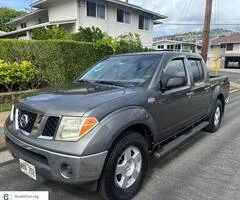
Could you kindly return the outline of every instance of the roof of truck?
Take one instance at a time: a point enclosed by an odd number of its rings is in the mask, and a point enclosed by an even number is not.
[[[196,53],[188,53],[182,52],[184,53],[180,52],[166,51],[151,51],[149,52],[139,52],[133,53],[123,54],[117,55],[115,56],[120,56],[135,55],[152,55],[156,54],[160,55],[173,56],[177,56],[181,57],[182,56],[187,57],[185,56],[195,58],[202,59],[201,55]]]

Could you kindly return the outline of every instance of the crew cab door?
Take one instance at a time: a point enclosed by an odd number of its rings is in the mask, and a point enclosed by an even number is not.
[[[204,117],[208,114],[208,111],[210,106],[211,96],[210,85],[208,80],[208,76],[205,69],[204,70],[202,59],[196,58],[188,58],[187,61],[187,70],[188,70],[191,81],[192,88],[191,89],[192,94],[191,99],[191,103],[194,104],[193,110],[192,113],[192,121],[197,121]]]
[[[156,103],[152,107],[152,113],[154,113],[154,117],[156,122],[159,134],[158,140],[163,140],[168,138],[175,134],[178,131],[185,127],[189,122],[193,113],[193,105],[191,101],[191,94],[192,96],[191,87],[191,83],[186,69],[185,62],[185,58],[176,58],[169,60],[160,75],[161,92],[159,91],[156,99]],[[166,85],[169,79],[173,77],[181,77],[185,79],[185,83],[180,86],[172,88],[166,88]]]

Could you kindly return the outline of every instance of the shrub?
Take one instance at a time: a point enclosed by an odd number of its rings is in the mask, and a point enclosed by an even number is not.
[[[52,85],[57,84],[69,83],[70,82],[77,77],[89,67],[104,57],[110,55],[114,53],[112,47],[108,45],[104,44],[96,44],[83,42],[60,40],[33,40],[29,41],[19,40],[0,40],[0,58],[8,62],[22,62],[23,60],[27,60],[31,62],[38,69],[43,77],[48,79]]]
[[[57,39],[65,39],[69,38],[70,34],[68,33],[63,29],[59,27],[55,26],[49,26],[51,27],[43,28],[45,27],[36,29],[35,28],[32,32],[32,39],[38,40],[42,40]]]
[[[37,83],[37,81],[40,75],[38,71],[34,65],[30,62],[26,61],[22,61],[21,63],[13,62],[15,63],[6,62],[2,60],[0,60],[0,84],[4,86],[9,92],[17,88],[20,90],[24,89],[28,89],[34,87]]]
[[[103,39],[103,38],[107,36],[107,34],[103,32],[100,28],[92,26],[93,27],[81,27],[79,28],[79,32],[71,35],[73,36],[71,37],[73,40],[87,42],[96,42]]]
[[[141,43],[140,35],[131,33],[124,35],[122,35],[116,38],[117,47],[116,48],[116,53],[124,53],[139,52],[144,51],[144,50]]]

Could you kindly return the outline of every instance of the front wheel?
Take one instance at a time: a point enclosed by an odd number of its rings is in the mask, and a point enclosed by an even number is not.
[[[217,100],[217,101],[209,119],[209,124],[204,130],[208,131],[206,132],[210,132],[212,133],[217,131],[220,127],[222,121],[223,113],[224,110],[222,102],[219,100]]]
[[[143,136],[137,133],[133,132],[128,132],[127,135],[120,140],[116,144],[111,151],[107,159],[100,181],[100,193],[104,199],[111,200],[127,200],[132,198],[139,190],[144,179],[145,174],[147,170],[148,162],[148,151],[147,144]]]

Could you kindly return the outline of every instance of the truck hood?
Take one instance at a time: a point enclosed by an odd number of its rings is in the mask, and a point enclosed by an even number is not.
[[[33,110],[52,115],[82,116],[88,111],[92,109],[101,104],[111,101],[124,95],[126,89],[117,87],[97,84],[87,83],[75,83],[67,86],[50,89],[47,91],[42,91],[36,94],[31,94],[26,96],[22,96],[18,103],[19,107],[24,107]]]

